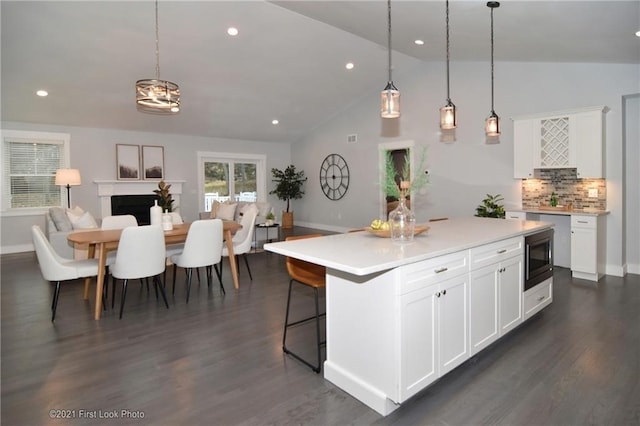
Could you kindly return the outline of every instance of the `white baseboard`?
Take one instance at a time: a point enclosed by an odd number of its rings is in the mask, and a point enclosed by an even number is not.
[[[1,246],[0,249],[0,254],[7,254],[27,252],[32,252],[35,250],[33,244],[22,244],[20,245]]]

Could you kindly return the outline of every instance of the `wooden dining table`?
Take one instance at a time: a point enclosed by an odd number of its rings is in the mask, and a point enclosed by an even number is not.
[[[98,254],[99,264],[97,279],[94,319],[100,320],[102,309],[102,297],[106,266],[106,258],[108,252],[117,249],[122,229],[112,230],[105,230],[97,229],[95,230],[88,230],[76,231],[69,234],[68,241],[80,245],[88,245],[88,258],[94,258]],[[232,235],[243,226],[235,221],[223,221],[223,235],[229,255],[229,260],[234,287],[238,290],[239,284],[237,267],[233,247]],[[173,230],[168,231],[164,231],[165,243],[170,244],[183,243],[186,239],[190,225],[189,223],[173,225]],[[88,299],[91,277],[85,279],[84,299]]]

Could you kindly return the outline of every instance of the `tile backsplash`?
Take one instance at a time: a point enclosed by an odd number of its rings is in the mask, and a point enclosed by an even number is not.
[[[576,168],[571,169],[541,169],[537,171],[535,179],[522,179],[522,199],[523,209],[530,209],[550,205],[551,194],[555,191],[559,205],[570,205],[574,208],[590,208],[606,210],[606,179],[583,179],[577,178]],[[597,190],[597,198],[589,197],[589,190]]]

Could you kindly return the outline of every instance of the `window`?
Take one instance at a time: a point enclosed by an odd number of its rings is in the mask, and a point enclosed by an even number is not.
[[[201,202],[200,211],[210,211],[214,201],[224,202],[229,201],[233,202],[242,201],[252,202],[257,201],[264,201],[266,197],[266,157],[262,155],[251,155],[243,154],[198,152],[199,174],[199,194]]]
[[[57,168],[68,168],[69,156],[69,146],[70,136],[65,134],[2,130],[3,151],[2,178],[2,211],[23,211],[27,209],[44,208],[62,205],[62,187],[55,186],[55,175]]]

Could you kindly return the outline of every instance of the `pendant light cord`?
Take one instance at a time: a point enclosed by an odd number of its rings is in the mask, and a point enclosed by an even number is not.
[[[388,72],[389,76],[388,81],[391,82],[392,80],[392,67],[391,38],[392,37],[391,32],[391,0],[388,0]]]
[[[159,49],[159,36],[158,13],[158,0],[156,0],[155,3],[155,27],[156,55],[156,80],[160,80],[160,69],[159,60],[160,56]]]
[[[449,73],[450,73],[449,67],[450,57],[450,51],[449,28],[449,2],[450,1],[446,0],[446,61],[447,93],[447,102],[449,103],[451,102],[450,97],[450,77]]]
[[[492,114],[495,114],[494,109],[494,37],[493,14],[494,10],[492,6],[491,11],[491,108]]]

